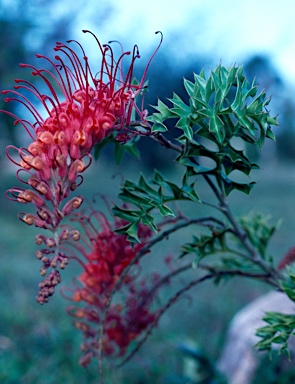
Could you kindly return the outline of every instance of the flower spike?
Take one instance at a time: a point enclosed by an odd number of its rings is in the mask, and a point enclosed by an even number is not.
[[[37,53],[37,58],[46,62],[53,69],[39,68],[29,64],[20,64],[21,67],[31,70],[31,74],[44,82],[46,93],[27,80],[16,78],[14,90],[2,90],[6,102],[16,102],[25,107],[31,116],[31,121],[22,119],[8,111],[1,111],[13,117],[15,126],[20,123],[28,134],[31,141],[27,148],[17,148],[11,145],[7,147],[6,153],[9,160],[19,167],[17,178],[26,185],[26,189],[17,187],[9,189],[5,194],[9,199],[24,204],[32,203],[36,213],[21,213],[18,218],[27,224],[52,231],[52,235],[44,243],[52,245],[46,258],[40,257],[43,264],[40,273],[45,278],[41,284],[37,301],[45,304],[54,291],[54,287],[61,281],[59,269],[63,269],[67,263],[62,248],[65,241],[63,231],[59,233],[62,220],[79,208],[83,201],[83,196],[72,197],[68,202],[64,201],[83,181],[82,173],[91,165],[91,152],[94,145],[116,130],[120,130],[130,125],[131,110],[135,109],[141,120],[146,116],[136,107],[134,99],[139,92],[138,86],[132,84],[132,77],[135,60],[139,57],[138,48],[134,47],[129,68],[124,76],[122,62],[132,53],[123,51],[117,60],[110,45],[103,45],[91,31],[83,31],[91,34],[96,40],[101,56],[100,67],[92,69],[82,45],[74,40],[68,40],[67,44],[57,42],[54,49],[55,53],[54,59]],[[76,44],[77,52],[68,44]],[[13,157],[11,149],[15,151]],[[41,251],[42,256],[46,249]],[[19,177],[20,172],[24,178]],[[143,84],[143,78],[139,84]]]

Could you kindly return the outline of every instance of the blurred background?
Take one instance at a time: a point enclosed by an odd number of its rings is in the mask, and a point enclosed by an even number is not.
[[[128,51],[137,43],[142,57],[137,63],[137,72],[141,74],[147,61],[159,43],[159,36],[154,33],[159,30],[164,34],[164,42],[148,70],[149,88],[146,98],[147,105],[155,105],[158,98],[171,97],[173,91],[183,96],[183,77],[190,79],[203,68],[212,69],[219,65],[244,64],[249,81],[256,77],[259,83],[272,97],[270,108],[281,125],[275,129],[276,143],[267,142],[262,152],[254,151],[251,156],[261,164],[261,170],[253,175],[257,184],[250,197],[232,196],[231,201],[236,214],[246,214],[254,208],[271,215],[271,221],[283,220],[279,231],[275,236],[270,251],[277,260],[295,243],[294,235],[295,223],[294,210],[295,110],[294,105],[295,69],[295,3],[291,0],[242,0],[235,2],[231,0],[142,1],[128,0],[121,2],[113,0],[64,1],[50,0],[0,0],[0,89],[12,89],[14,77],[31,80],[29,71],[19,68],[18,63],[40,64],[35,57],[36,52],[53,57],[54,42],[75,39],[81,42],[93,66],[98,55],[92,37],[82,33],[81,29],[90,29],[104,44],[110,40],[119,40]],[[71,328],[71,320],[65,313],[66,303],[56,294],[48,305],[41,307],[34,301],[39,277],[34,241],[35,230],[19,222],[16,217],[21,207],[7,201],[3,195],[6,189],[17,184],[14,166],[5,158],[5,148],[7,144],[22,145],[23,133],[20,126],[14,127],[10,117],[1,113],[0,158],[0,257],[0,383],[11,384],[98,383],[96,366],[85,369],[78,366],[80,335]],[[142,351],[110,380],[115,383],[200,383],[198,377],[185,378],[183,345],[192,346],[214,364],[221,352],[227,327],[232,316],[248,302],[267,291],[267,287],[248,281],[239,282],[239,290],[235,289],[234,279],[218,288],[208,284],[197,288],[187,300],[182,300],[166,314]],[[170,156],[161,149],[153,151],[143,144],[141,162],[127,157],[120,168],[112,161],[112,154],[107,151],[87,174],[81,192],[90,197],[95,191],[115,198],[120,186],[120,177],[112,177],[123,171],[135,179],[141,170],[151,173],[155,166],[168,174],[177,173],[177,169],[171,169]],[[275,358],[260,369],[256,382],[280,383],[277,374],[280,361]],[[165,245],[165,255],[177,248],[183,233]],[[1,97],[0,108],[17,114],[16,104],[6,104]],[[70,281],[73,272],[65,271],[65,281]],[[155,255],[163,254],[163,249],[159,249]]]

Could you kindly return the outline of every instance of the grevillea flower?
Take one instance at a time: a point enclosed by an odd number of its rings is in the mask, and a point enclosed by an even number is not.
[[[68,298],[76,304],[68,308],[68,313],[75,318],[75,326],[84,333],[84,341],[81,347],[83,354],[80,363],[84,366],[91,362],[92,358],[97,356],[98,344],[98,326],[102,324],[108,299],[112,295],[115,284],[121,278],[121,282],[117,288],[120,292],[120,299],[110,306],[106,317],[102,342],[103,354],[113,357],[123,356],[131,342],[140,336],[149,325],[154,324],[157,318],[156,311],[151,310],[151,306],[154,296],[149,294],[151,286],[158,282],[159,275],[153,274],[149,280],[138,278],[139,267],[136,263],[128,272],[121,277],[123,272],[151,239],[152,233],[148,227],[140,226],[139,231],[140,242],[132,246],[125,236],[115,233],[114,229],[122,226],[123,222],[117,218],[113,228],[102,213],[92,212],[92,219],[78,212],[74,217],[83,225],[85,236],[80,237],[84,243],[84,247],[80,243],[75,245],[76,251],[74,256],[84,268],[78,279],[78,283]],[[89,252],[85,251],[89,247]],[[98,223],[100,228],[96,227]]]
[[[6,194],[9,199],[25,204],[31,203],[35,206],[36,214],[20,212],[19,217],[26,224],[49,230],[53,233],[53,237],[37,236],[36,240],[37,244],[45,243],[46,248],[37,252],[37,257],[42,260],[41,275],[46,276],[50,267],[51,271],[40,286],[40,290],[37,300],[41,303],[45,303],[54,291],[54,286],[61,281],[58,268],[64,268],[68,261],[67,256],[60,249],[60,245],[70,237],[78,241],[79,236],[75,231],[58,233],[60,222],[74,210],[79,208],[83,201],[82,195],[74,197],[62,206],[63,201],[84,181],[81,174],[91,163],[91,151],[94,145],[115,130],[120,130],[130,125],[132,112],[136,110],[140,120],[145,120],[146,111],[138,109],[135,103],[136,96],[141,92],[149,63],[139,84],[133,85],[132,81],[134,62],[140,56],[136,45],[132,52],[123,52],[116,61],[111,45],[101,45],[94,35],[101,58],[100,66],[92,69],[82,47],[78,42],[71,40],[67,42],[76,44],[82,53],[82,59],[68,44],[58,43],[54,49],[57,53],[54,61],[44,55],[36,55],[52,66],[52,70],[40,69],[28,64],[19,64],[24,68],[32,69],[32,75],[43,81],[43,87],[39,89],[27,80],[17,79],[13,90],[6,90],[1,92],[12,96],[5,98],[6,102],[15,101],[26,107],[32,117],[32,121],[20,118],[8,112],[3,111],[15,118],[15,124],[20,123],[27,132],[31,140],[27,148],[17,148],[11,145],[7,147],[7,157],[20,168],[17,173],[18,179],[26,184],[25,188],[15,187],[8,190]],[[131,62],[125,76],[122,67],[123,59],[131,54]],[[101,269],[107,281],[108,272]],[[15,150],[19,160],[10,153]],[[40,108],[45,111],[45,116],[41,115]],[[31,95],[35,100],[31,101]]]

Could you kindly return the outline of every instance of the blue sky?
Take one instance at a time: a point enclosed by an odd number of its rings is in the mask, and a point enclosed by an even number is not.
[[[129,0],[119,2],[114,0],[89,0],[78,15],[74,33],[76,38],[81,38],[80,29],[85,28],[91,28],[103,42],[113,39],[123,41],[124,45],[137,43],[142,50],[148,50],[157,45],[158,39],[153,33],[160,29],[164,34],[164,41],[162,49],[168,49],[172,54],[172,58],[190,56],[197,52],[216,59],[216,65],[221,60],[226,65],[236,62],[241,64],[252,54],[259,53],[268,54],[285,79],[295,85],[295,0],[289,0],[169,0],[151,0],[147,1]],[[98,11],[104,8],[103,12]]]

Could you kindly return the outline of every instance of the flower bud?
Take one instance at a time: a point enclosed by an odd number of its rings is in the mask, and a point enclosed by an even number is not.
[[[83,201],[83,197],[82,196],[78,196],[71,199],[71,200],[67,202],[65,206],[63,207],[62,212],[64,215],[65,216],[69,215],[74,209],[78,209],[81,205]]]
[[[80,232],[77,230],[72,230],[70,233],[70,235],[74,241],[78,241],[80,238]]]
[[[85,367],[91,363],[93,357],[93,353],[89,352],[88,352],[79,359],[79,364],[83,367]]]
[[[43,206],[44,206],[45,203],[43,199],[33,191],[31,190],[26,190],[18,194],[18,201],[23,203],[25,204],[31,202],[37,207],[39,208]]]
[[[69,238],[69,234],[70,234],[68,230],[63,230],[59,237],[61,241],[62,240],[68,240]]]
[[[50,248],[54,247],[56,244],[55,240],[52,238],[47,238],[46,241],[46,245]]]
[[[42,209],[37,212],[39,217],[47,223],[50,224],[52,223],[52,219],[51,212],[47,209],[43,208],[45,209]]]
[[[68,177],[69,181],[74,182],[75,182],[76,179],[78,174],[79,173],[83,172],[86,168],[86,167],[83,161],[76,159],[71,165],[69,170]]]
[[[43,255],[41,251],[39,249],[38,252],[37,250],[35,254],[38,259],[42,259]]]
[[[46,222],[45,222],[38,217],[32,214],[24,214],[24,215],[22,218],[19,214],[19,219],[29,225],[34,225],[41,228],[48,229]]]

